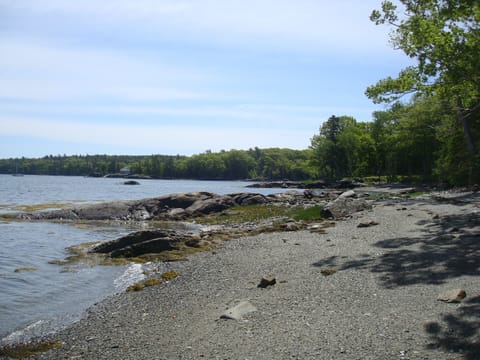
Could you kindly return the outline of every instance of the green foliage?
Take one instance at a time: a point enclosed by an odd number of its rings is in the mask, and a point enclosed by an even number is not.
[[[319,135],[315,135],[312,139],[310,148],[312,152],[311,164],[318,169],[318,177],[329,180],[333,180],[340,179],[344,177],[363,176],[372,172],[372,157],[375,151],[369,125],[365,123],[357,123],[354,118],[346,116],[332,116],[322,125]]]
[[[303,208],[297,208],[292,210],[291,215],[294,220],[299,221],[311,222],[312,221],[322,220],[321,211],[322,213],[322,207],[318,206],[311,206],[313,207]]]
[[[36,175],[52,175],[103,176],[107,174],[118,174],[122,168],[129,167],[132,173],[156,178],[171,179],[238,180],[252,178],[258,178],[276,180],[286,179],[295,180],[304,180],[312,177],[312,171],[309,165],[309,150],[273,149],[262,149],[256,148],[245,151],[241,150],[222,151],[214,154],[210,151],[188,157],[180,156],[153,155],[149,156],[109,156],[105,155],[85,156],[49,156],[39,159],[0,159],[0,173],[6,174],[15,172],[17,167],[20,173]]]
[[[390,34],[391,42],[396,49],[400,49],[408,56],[416,61],[415,65],[402,70],[396,78],[386,78],[367,88],[366,95],[376,103],[394,101],[407,94],[414,94],[422,98],[420,108],[429,103],[437,113],[436,119],[430,115],[425,116],[425,108],[418,118],[413,114],[408,115],[410,122],[403,120],[405,126],[412,128],[415,122],[421,123],[420,127],[424,129],[424,123],[428,121],[435,136],[422,134],[418,135],[413,131],[404,131],[409,137],[410,142],[420,142],[422,138],[426,139],[424,148],[431,146],[430,154],[437,159],[428,159],[425,151],[418,153],[423,164],[423,174],[431,171],[442,180],[458,184],[469,184],[480,181],[480,168],[479,164],[480,152],[480,59],[480,2],[469,0],[442,1],[420,0],[400,0],[400,9],[390,1],[382,1],[381,10],[372,11],[371,20],[377,24],[388,24],[394,29]],[[410,144],[406,144],[409,149],[416,148]],[[401,144],[400,139],[395,144]]]

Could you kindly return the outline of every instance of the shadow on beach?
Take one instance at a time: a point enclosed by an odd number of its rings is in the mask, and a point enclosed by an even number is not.
[[[333,256],[317,261],[313,265],[319,267],[333,267],[339,270],[354,269],[363,269],[379,274],[380,285],[388,289],[420,284],[431,285],[439,285],[463,276],[480,276],[480,217],[478,213],[463,213],[456,215],[434,216],[431,220],[416,222],[424,227],[424,232],[421,236],[394,238],[378,241],[373,246],[383,250],[381,255],[377,256],[365,254],[360,254],[353,260],[348,260],[340,256]],[[425,330],[432,340],[431,347],[440,347],[447,351],[461,353],[466,360],[479,359],[480,349],[480,295],[463,300],[463,304],[450,313],[443,314],[440,322],[432,322],[425,325]],[[454,198],[448,202],[453,205],[465,205],[466,201],[462,198]]]

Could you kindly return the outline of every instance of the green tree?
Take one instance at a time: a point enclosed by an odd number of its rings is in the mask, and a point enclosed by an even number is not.
[[[394,48],[403,50],[405,54],[416,61],[416,65],[403,69],[396,78],[389,77],[366,89],[366,95],[375,102],[389,102],[397,100],[405,94],[414,93],[427,97],[434,96],[440,100],[445,111],[455,115],[458,127],[462,128],[467,157],[463,163],[468,169],[469,182],[480,179],[480,172],[478,148],[479,144],[479,130],[478,110],[480,103],[480,2],[476,0],[400,0],[401,10],[391,1],[382,1],[381,10],[374,10],[371,15],[371,20],[377,24],[388,24],[392,26],[391,39]]]
[[[338,116],[332,116],[321,126],[319,135],[314,135],[311,140],[312,160],[312,164],[317,168],[319,177],[331,180],[338,179],[352,174],[351,170],[353,166],[348,166],[348,158],[347,151],[349,151],[347,144],[349,140],[342,134],[350,127],[355,126],[356,122],[354,118],[346,116],[336,117]]]

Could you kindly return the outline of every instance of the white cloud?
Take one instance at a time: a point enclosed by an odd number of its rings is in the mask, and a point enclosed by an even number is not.
[[[28,14],[40,22],[45,18],[55,18],[66,29],[77,26],[118,37],[127,36],[132,32],[137,34],[137,40],[161,38],[187,38],[204,43],[222,44],[222,46],[257,46],[281,48],[299,48],[316,52],[334,49],[367,53],[378,47],[386,48],[386,30],[375,27],[368,19],[372,10],[379,7],[380,1],[370,0],[366,1],[350,0],[335,1],[327,0],[144,0],[137,1],[125,0],[105,0],[67,1],[55,0],[43,1],[25,0],[9,4],[16,10],[15,14]],[[56,27],[56,23],[44,25]]]
[[[0,41],[0,68],[4,70],[0,75],[1,82],[0,97],[23,99],[59,99],[85,97],[93,98],[105,96],[134,101],[140,99],[154,101],[195,99],[204,98],[205,94],[197,93],[187,88],[209,77],[204,73],[159,59],[150,59],[112,50],[61,47],[46,43],[37,43],[24,38],[15,38]]]
[[[308,147],[312,131],[304,130],[292,130],[278,129],[273,127],[267,128],[256,127],[252,128],[246,127],[222,128],[202,125],[180,126],[171,125],[167,126],[126,125],[111,126],[100,124],[60,121],[23,117],[0,117],[0,135],[5,136],[27,136],[42,140],[67,142],[85,145],[97,145],[122,147],[132,149],[144,149],[149,153],[154,152],[191,154],[210,149],[214,151],[233,149],[248,149],[256,146],[263,147],[286,147],[300,149]]]

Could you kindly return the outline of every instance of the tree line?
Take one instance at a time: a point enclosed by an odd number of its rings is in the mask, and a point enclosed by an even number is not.
[[[298,150],[274,148],[268,149],[255,148],[247,150],[235,150],[215,152],[207,151],[203,153],[190,156],[151,155],[147,156],[118,156],[106,155],[46,156],[42,158],[0,159],[0,173],[7,174],[12,174],[17,171],[22,174],[41,175],[93,176],[104,176],[108,174],[120,174],[122,170],[131,173],[161,179],[193,179],[226,180],[255,179],[269,179],[276,180],[285,179],[304,180],[312,178],[314,175],[310,166],[310,150]]]

